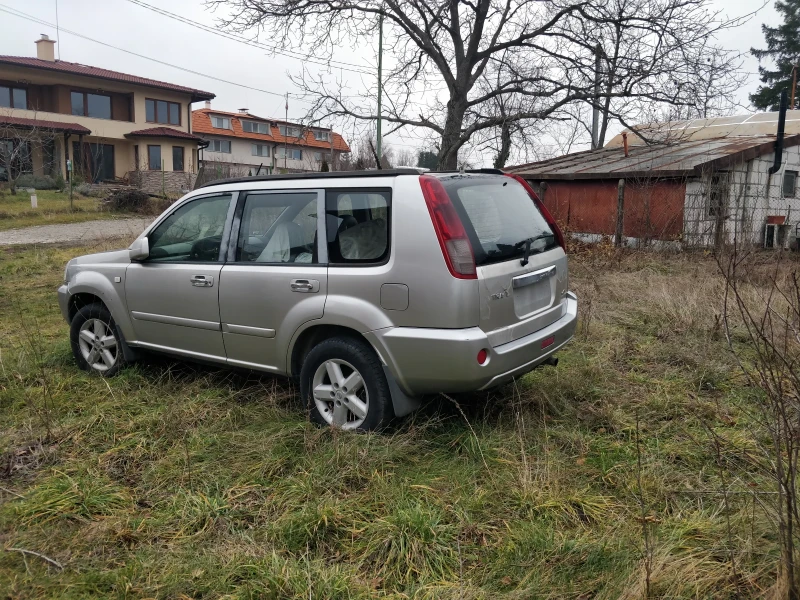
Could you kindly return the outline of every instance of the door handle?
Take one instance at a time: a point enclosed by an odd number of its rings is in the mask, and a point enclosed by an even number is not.
[[[319,281],[311,279],[295,279],[290,282],[290,287],[293,292],[308,293],[316,293],[319,289]]]
[[[198,287],[213,287],[213,276],[199,275],[195,275],[189,278],[193,286]]]

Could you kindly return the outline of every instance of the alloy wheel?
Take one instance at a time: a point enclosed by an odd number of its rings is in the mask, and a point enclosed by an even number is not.
[[[369,407],[369,396],[363,377],[356,368],[346,361],[339,359],[330,359],[325,361],[317,368],[312,381],[312,391],[317,409],[326,422],[344,429],[355,429],[362,425],[367,415]]]
[[[118,346],[116,336],[110,325],[96,318],[86,320],[81,326],[79,332],[79,345],[81,354],[89,367],[99,372],[106,372],[116,364],[118,356]]]

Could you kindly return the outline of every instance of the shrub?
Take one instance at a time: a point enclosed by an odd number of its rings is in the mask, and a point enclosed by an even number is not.
[[[33,188],[39,190],[54,190],[59,188],[54,177],[29,174],[22,174],[17,179],[15,183],[17,188]]]
[[[110,195],[107,202],[110,210],[122,212],[148,212],[150,209],[150,196],[144,192],[135,189],[133,190],[120,190]]]
[[[58,191],[62,191],[65,189],[66,185],[65,179],[61,173],[59,173],[56,177],[54,181],[56,188]]]

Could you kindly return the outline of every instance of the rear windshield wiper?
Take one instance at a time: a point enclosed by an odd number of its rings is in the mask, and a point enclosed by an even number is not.
[[[514,245],[514,249],[518,249],[524,245],[525,249],[523,256],[521,260],[521,266],[526,266],[529,261],[531,246],[536,241],[547,238],[554,238],[554,233],[544,233],[539,235],[524,239]]]

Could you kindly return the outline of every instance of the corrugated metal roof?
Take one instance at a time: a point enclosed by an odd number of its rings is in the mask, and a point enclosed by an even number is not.
[[[201,100],[209,100],[215,97],[213,93],[178,85],[101,68],[61,60],[49,61],[31,57],[9,56],[0,56],[0,64],[5,64],[36,68],[40,69],[122,82],[190,94],[194,101]]]
[[[643,176],[678,177],[697,175],[705,168],[723,169],[747,160],[774,152],[775,136],[761,135],[684,141],[668,145],[630,146],[627,158],[622,147],[606,147],[596,150],[576,153],[544,161],[511,167],[507,171],[532,179],[599,179]],[[800,144],[800,135],[786,136],[784,144],[787,147]]]
[[[758,136],[776,134],[779,112],[765,112],[700,119],[645,124],[634,127],[648,139],[671,143],[736,136]],[[786,116],[785,131],[786,135],[800,134],[800,110],[788,110]],[[604,147],[623,147],[623,140],[621,132],[606,143]],[[645,145],[645,141],[627,129],[629,145]]]

